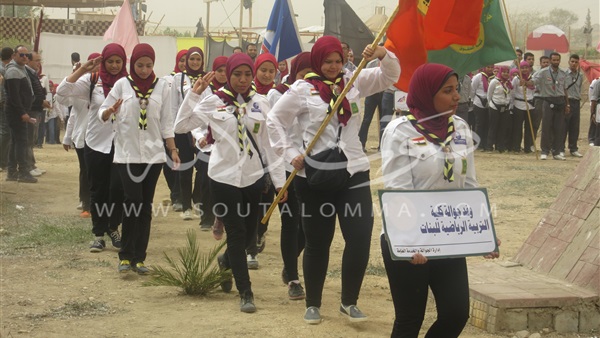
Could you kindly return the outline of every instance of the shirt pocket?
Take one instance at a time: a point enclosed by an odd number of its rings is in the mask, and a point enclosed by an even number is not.
[[[135,97],[132,95],[124,95],[120,98],[123,100],[119,113],[116,114],[116,118],[119,122],[123,123],[131,119],[135,116],[136,123],[140,113],[140,108],[139,103],[135,101]]]
[[[321,99],[319,95],[308,96],[307,101],[308,115],[309,113],[309,119],[311,123],[321,123],[325,119],[328,108],[328,103],[326,103]]]
[[[425,161],[432,160],[441,153],[438,151],[436,146],[426,141],[425,145],[420,137],[419,140],[408,139],[407,143],[408,156],[415,160],[420,161]]]
[[[263,114],[259,112],[250,112],[246,114],[247,118],[246,124],[248,129],[248,130],[254,134],[258,134],[261,130],[261,126],[264,124],[265,118]]]

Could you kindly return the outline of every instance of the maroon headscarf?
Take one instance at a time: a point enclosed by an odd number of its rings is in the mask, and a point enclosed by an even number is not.
[[[527,81],[531,80],[531,77],[532,75],[530,71],[531,71],[531,67],[527,61],[522,61],[520,64],[522,78]],[[529,84],[531,85],[527,85],[527,89],[528,88],[532,90],[536,89],[534,84]]]
[[[100,74],[100,78],[102,81],[103,88],[105,97],[107,97],[110,91],[116,82],[117,80],[128,75],[125,63],[127,59],[125,50],[121,45],[114,43],[110,43],[104,47],[102,52],[103,62],[101,63]],[[118,74],[114,75],[110,74],[107,70],[105,66],[105,62],[111,57],[116,55],[121,58],[123,62],[123,65],[121,70]]]
[[[228,59],[226,56],[219,56],[213,60],[212,69],[213,72],[215,72],[221,67],[225,67]],[[214,92],[222,87],[226,84],[226,82],[222,83],[218,82],[216,78],[214,78],[210,85],[211,85],[211,88]]]
[[[511,81],[510,72],[510,67],[506,66],[499,66],[498,69],[498,73],[497,78],[498,80],[506,90],[511,90],[513,89]],[[504,71],[508,71],[508,73],[506,76],[502,75]]]
[[[171,74],[176,74],[181,72],[181,70],[179,68],[179,61],[182,57],[187,55],[188,50],[186,49],[182,49],[177,53],[176,60],[173,73]]]
[[[322,81],[327,80],[335,82],[337,78],[341,78],[337,85],[340,89],[342,91],[345,85],[342,71],[336,79],[326,79],[325,75],[322,73],[321,68],[327,57],[332,53],[338,53],[343,61],[343,53],[340,40],[332,36],[326,36],[319,38],[312,48],[311,53],[311,65],[312,71],[320,76],[320,79],[310,78],[305,79],[311,84],[316,87],[319,92],[321,99],[329,105],[333,95],[332,88]],[[351,111],[349,102],[345,97],[342,103],[343,114],[341,114],[342,109],[338,110],[338,120],[344,125],[346,125],[351,116]]]
[[[197,78],[197,77],[205,74],[204,69],[204,54],[202,50],[198,47],[191,47],[187,52],[187,56],[185,66],[186,70],[186,74],[187,74],[192,77]],[[191,56],[196,53],[200,55],[202,58],[202,62],[199,68],[200,69],[194,70],[190,67],[189,62]]]
[[[100,56],[101,56],[101,54],[96,52],[93,52],[95,53],[91,53],[88,57],[87,59],[88,61],[91,60],[95,59]]]
[[[140,92],[145,96],[152,85],[156,76],[153,71],[146,79],[142,79],[136,74],[134,65],[136,61],[143,57],[149,57],[155,63],[155,52],[153,48],[148,44],[144,43],[140,43],[134,47],[131,57],[130,63],[131,77],[136,85],[140,90]]]
[[[487,67],[483,67],[481,70],[482,76],[482,81],[484,92],[488,93],[487,92],[489,87],[489,82],[493,79],[494,75],[493,70],[489,72],[486,72]]]
[[[297,73],[302,70],[306,68],[311,68],[311,52],[302,52],[295,57],[292,61],[289,75],[285,83],[280,83],[275,89],[283,94],[289,89],[289,85],[293,84],[296,81]]]
[[[423,119],[445,112],[436,112],[434,104],[434,97],[438,92],[450,76],[458,76],[453,69],[444,65],[432,63],[428,63],[420,66],[414,72],[409,84],[407,99],[407,105],[411,113],[422,126],[442,140],[446,139],[448,131],[449,115],[442,115],[423,121]],[[414,128],[431,141],[435,142],[429,135],[418,128]]]
[[[277,71],[277,66],[278,64],[276,59],[273,54],[267,53],[263,53],[258,56],[255,63],[255,70],[258,70],[263,63],[267,62],[271,62]],[[256,88],[257,93],[265,95],[274,87],[274,82],[265,85],[260,82],[255,75],[254,81]]]
[[[255,74],[254,63],[248,55],[244,53],[236,53],[229,57],[226,64],[227,84],[223,87],[232,93],[233,93],[233,98],[231,97],[221,90],[218,91],[214,94],[218,96],[228,105],[233,105],[238,93],[233,90],[230,83],[230,79],[234,70],[242,65],[246,65],[250,67],[253,77]],[[246,93],[240,93],[244,98],[248,102],[251,97],[252,88],[250,87]]]

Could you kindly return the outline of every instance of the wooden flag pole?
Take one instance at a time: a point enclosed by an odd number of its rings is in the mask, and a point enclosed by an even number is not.
[[[326,116],[311,142],[307,146],[303,156],[306,157],[311,151],[322,134],[326,129],[330,121],[341,104],[359,74],[367,63],[365,58],[363,58],[354,73],[351,79],[345,85],[343,90],[336,101],[331,111],[331,114],[326,114]],[[294,169],[276,196],[273,202],[260,222],[264,224],[267,222],[295,176],[298,172],[298,170]],[[372,43],[370,48],[376,48],[379,42],[383,37],[395,17],[399,11],[400,6],[398,4],[393,12]]]
[[[532,146],[533,144],[536,160],[539,160],[539,156],[537,151],[536,142],[536,138],[534,132],[531,115],[528,101],[527,100],[526,90],[526,86],[522,86],[523,88],[523,95],[526,108],[527,116],[529,123],[532,140]],[[509,29],[511,38],[514,50],[514,39],[510,25],[508,14],[504,0],[502,0],[504,11],[506,14],[507,25]],[[519,76],[521,80],[523,79],[520,65],[520,61],[517,65],[518,73],[519,71]]]

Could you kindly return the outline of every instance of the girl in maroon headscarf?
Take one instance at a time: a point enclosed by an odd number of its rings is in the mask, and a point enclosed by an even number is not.
[[[177,54],[176,59],[176,63],[173,72],[170,74],[173,75],[185,71],[186,67],[187,54],[188,50],[186,49],[181,49]]]
[[[194,186],[192,183],[194,164],[196,160],[195,156],[196,152],[192,135],[191,133],[175,134],[175,140],[179,153],[180,158],[183,164],[178,173],[179,186],[181,194],[180,199],[182,210],[181,218],[184,220],[192,220],[196,217],[192,208],[192,196],[196,196],[200,193],[192,191]],[[174,119],[186,95],[192,87],[198,78],[200,78],[205,74],[204,69],[204,52],[198,47],[192,47],[188,49],[185,64],[185,70],[181,73],[175,75],[173,79],[173,83],[171,87],[171,112]],[[209,230],[212,223],[207,223],[202,230]],[[202,95],[206,96],[210,94],[210,90],[208,90]]]
[[[410,113],[389,123],[383,134],[381,146],[383,178],[385,189],[419,190],[474,188],[478,186],[474,166],[474,144],[470,128],[466,121],[454,115],[460,99],[458,88],[458,76],[451,68],[437,64],[425,64],[416,69],[410,81],[407,102]],[[380,239],[382,253],[395,311],[395,319],[391,337],[417,337],[421,328],[427,303],[429,287],[433,291],[438,315],[436,322],[429,329],[425,337],[459,337],[469,317],[469,291],[466,261],[464,257],[428,260],[427,256],[417,252],[406,260],[392,260],[390,249],[395,243],[388,243],[383,233]],[[499,257],[495,251],[485,257],[492,258]],[[399,206],[388,206],[390,211]]]
[[[224,223],[227,234],[227,248],[225,254],[218,257],[219,266],[224,269],[231,269],[240,295],[240,311],[248,313],[256,311],[249,275],[245,249],[252,240],[257,241],[255,237],[262,192],[265,185],[265,168],[268,168],[275,187],[279,188],[283,186],[285,178],[283,165],[269,143],[265,122],[266,116],[270,108],[268,101],[263,95],[256,95],[252,87],[252,79],[254,75],[254,64],[248,55],[239,53],[229,57],[226,64],[227,84],[216,93],[212,94],[201,101],[201,96],[214,78],[214,73],[210,73],[196,83],[192,91],[186,98],[179,111],[175,125],[175,132],[184,133],[199,127],[206,130],[210,124],[212,137],[215,141],[213,145],[208,165],[208,172],[216,214]],[[231,281],[225,281],[220,285],[225,292],[229,292],[232,287]]]
[[[274,82],[277,71],[277,60],[272,54],[268,53],[263,53],[257,57],[255,64],[256,75],[254,79],[254,83],[256,87],[256,91],[258,94],[267,95],[270,90],[275,87],[275,82]]]
[[[116,82],[114,87],[100,108],[97,116],[106,124],[111,125],[115,131],[115,154],[114,159],[123,184],[124,194],[124,212],[122,232],[122,245],[119,255],[118,271],[123,274],[133,270],[142,276],[150,273],[144,263],[150,234],[152,215],[152,205],[156,185],[163,163],[167,161],[163,143],[164,139],[175,167],[179,164],[178,152],[174,142],[173,121],[169,105],[169,88],[165,81],[156,77],[154,71],[155,53],[151,46],[145,43],[136,45],[133,50],[130,62],[131,75]]]
[[[102,252],[106,246],[103,235],[108,234],[115,248],[121,248],[121,238],[117,229],[122,220],[122,206],[123,196],[122,185],[116,167],[113,163],[114,152],[113,143],[114,133],[110,124],[104,124],[97,118],[98,110],[115,83],[128,74],[125,66],[126,54],[122,46],[112,43],[105,46],[100,56],[89,59],[63,81],[57,90],[57,95],[81,100],[85,102],[84,107],[87,108],[88,121],[83,152],[89,185],[92,226],[92,232],[96,236],[90,247],[90,252]],[[114,210],[110,214],[104,210]],[[94,71],[99,67],[100,72]]]
[[[522,61],[520,64],[521,76],[517,70],[516,76],[512,80],[512,86],[514,90],[511,91],[513,104],[513,111],[509,150],[517,153],[521,153],[521,144],[523,140],[523,129],[525,126],[525,136],[524,149],[525,153],[531,153],[532,140],[531,135],[531,130],[529,127],[529,120],[527,117],[527,109],[533,121],[534,120],[536,111],[534,105],[533,95],[535,90],[535,86],[531,76],[531,67],[527,61]]]
[[[282,257],[284,265],[282,272],[282,279],[288,288],[288,297],[292,300],[300,300],[305,298],[305,294],[300,281],[298,271],[298,257],[305,247],[304,234],[302,229],[299,205],[292,182],[288,188],[288,200],[280,204],[281,224],[281,233],[280,244]],[[311,63],[310,52],[303,52],[294,58],[291,64],[291,71],[285,82],[277,85],[277,87],[269,91],[267,97],[272,107],[285,94],[296,81],[303,80],[305,75],[311,71]],[[302,148],[302,140],[301,131],[297,123],[291,128],[292,138],[298,150]],[[294,169],[289,163],[286,163],[286,176],[287,178]]]
[[[325,190],[321,187],[309,185],[304,168],[303,149],[298,149],[291,135],[292,126],[296,124],[300,126],[303,148],[311,142],[330,108],[352,75],[343,71],[343,54],[341,42],[336,37],[326,36],[318,39],[311,51],[311,66],[313,73],[306,74],[305,81],[295,82],[273,107],[268,117],[269,137],[277,152],[284,157],[284,162],[292,164],[299,171],[294,182],[297,196],[306,213],[312,216],[302,219],[306,242],[303,265],[306,290],[306,309],[304,320],[311,325],[321,323],[320,309],[329,258],[329,249],[336,228],[336,215],[346,244],[342,261],[342,287],[340,312],[352,322],[364,321],[367,317],[356,307],[364,275],[368,262],[373,219],[368,160],[362,149],[358,134],[360,123],[359,109],[360,99],[384,90],[397,81],[400,74],[400,66],[397,58],[383,47],[365,48],[362,56],[369,61],[378,57],[381,61],[381,67],[362,70],[337,111],[324,132],[315,144],[312,155],[329,150],[337,144],[347,159],[347,182],[335,191]],[[336,211],[320,209],[326,205],[335,206]],[[348,213],[346,207],[361,211]]]
[[[495,150],[501,153],[507,151],[509,140],[511,121],[511,115],[509,110],[509,106],[513,88],[510,78],[510,68],[507,66],[498,66],[498,76],[490,82],[487,95],[488,99],[489,113],[489,126],[486,145],[488,151],[493,151],[495,145]]]

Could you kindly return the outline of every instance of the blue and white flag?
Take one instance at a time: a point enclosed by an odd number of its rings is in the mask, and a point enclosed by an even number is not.
[[[288,59],[302,52],[302,46],[292,6],[290,0],[276,0],[268,22],[262,48],[264,52],[268,52],[274,55],[278,62]]]

